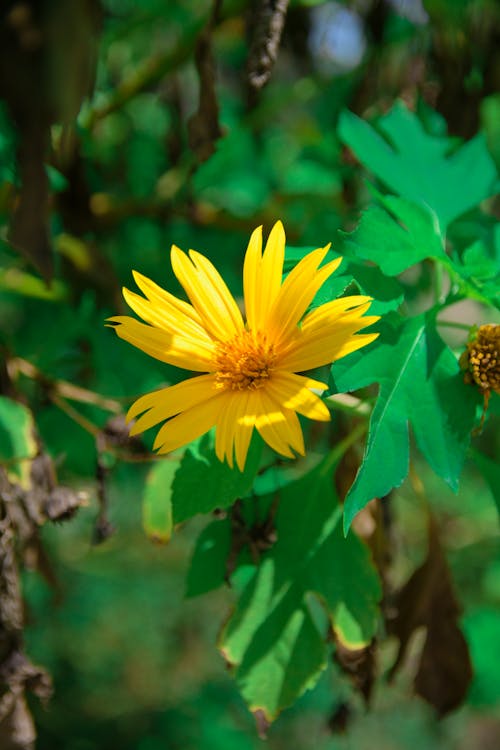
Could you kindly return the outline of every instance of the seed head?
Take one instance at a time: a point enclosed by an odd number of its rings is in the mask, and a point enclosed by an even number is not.
[[[460,365],[465,371],[465,383],[476,383],[483,393],[493,391],[500,394],[500,325],[487,324],[479,327],[474,336],[468,343],[465,351],[460,358]]]

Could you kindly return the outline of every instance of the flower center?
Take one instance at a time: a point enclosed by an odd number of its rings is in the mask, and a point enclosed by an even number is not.
[[[249,331],[244,331],[232,339],[218,344],[214,358],[215,379],[217,387],[232,390],[256,389],[262,387],[269,378],[276,360],[276,356],[272,345],[268,343],[265,334],[253,334]]]

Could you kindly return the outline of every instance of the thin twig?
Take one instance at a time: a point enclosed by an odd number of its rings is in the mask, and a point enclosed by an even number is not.
[[[52,402],[65,413],[75,422],[86,431],[97,438],[100,433],[100,428],[81,414],[77,410],[58,395],[53,393],[50,397]]]
[[[343,393],[339,394],[333,394],[325,398],[324,401],[328,408],[340,410],[350,414],[354,414],[365,417],[369,416],[371,413],[371,408],[368,403],[352,395]]]
[[[341,458],[347,450],[363,436],[369,427],[366,422],[357,424],[346,437],[338,443],[334,445],[321,469],[321,475],[326,475]]]
[[[471,324],[467,324],[454,321],[441,320],[437,320],[437,325],[445,327],[454,328],[469,332],[471,328]]]
[[[122,406],[118,400],[106,397],[76,385],[67,381],[54,379],[44,373],[30,362],[21,358],[17,357],[9,360],[7,364],[8,370],[12,380],[19,373],[20,373],[38,382],[53,394],[78,402],[91,404],[117,414],[122,412]]]

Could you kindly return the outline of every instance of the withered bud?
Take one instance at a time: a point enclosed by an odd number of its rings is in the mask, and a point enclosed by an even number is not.
[[[487,324],[479,327],[468,343],[466,349],[460,358],[460,366],[465,372],[464,378],[466,383],[476,383],[483,393],[494,391],[500,394],[500,325]]]
[[[481,434],[484,423],[492,391],[500,395],[500,325],[486,324],[473,331],[466,348],[459,360],[460,366],[465,372],[464,379],[466,383],[476,384],[483,395],[483,409],[479,426],[474,430],[472,434]]]

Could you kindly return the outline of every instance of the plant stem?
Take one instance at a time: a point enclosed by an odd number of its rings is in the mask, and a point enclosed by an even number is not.
[[[323,476],[329,472],[342,457],[345,453],[358,439],[362,437],[369,427],[365,421],[355,426],[347,436],[333,447],[322,466],[321,473]]]
[[[455,321],[437,320],[437,325],[445,327],[454,328],[466,331],[470,331],[471,327],[471,324],[460,323]]]
[[[328,408],[338,409],[347,413],[364,417],[368,417],[371,412],[370,404],[352,395],[342,393],[340,394],[333,394],[324,399],[324,401]]]

